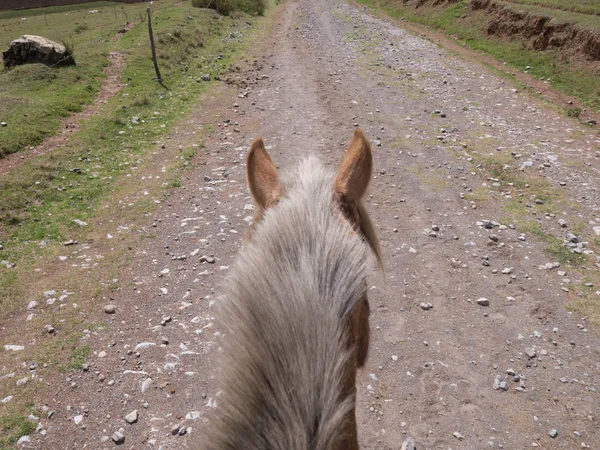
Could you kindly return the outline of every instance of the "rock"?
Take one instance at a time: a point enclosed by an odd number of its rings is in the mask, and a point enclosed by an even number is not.
[[[21,345],[4,345],[4,349],[7,351],[20,351],[24,349],[25,347]]]
[[[431,303],[421,302],[419,306],[424,310],[429,310],[433,308],[433,305]]]
[[[415,450],[415,445],[414,440],[412,437],[408,437],[403,443],[401,447],[401,450]]]
[[[81,424],[81,423],[83,420],[84,416],[82,415],[77,415],[73,417],[73,422],[77,425]]]
[[[454,433],[453,431],[453,436],[459,440],[463,440],[464,438],[464,437],[460,432],[456,431]]]
[[[490,303],[488,299],[483,297],[476,300],[477,304],[479,304],[481,306],[489,306]]]
[[[133,411],[126,415],[124,418],[127,423],[130,424],[136,423],[138,420],[138,412],[137,410],[133,410]]]
[[[500,272],[503,274],[512,274],[513,272],[513,268],[511,267],[509,268],[505,268]]]
[[[89,224],[86,222],[78,219],[74,219],[73,222],[78,225],[81,226],[86,226]]]
[[[17,444],[19,446],[29,445],[31,441],[30,437],[27,435],[23,435],[25,436],[22,436],[18,439]]]
[[[595,226],[593,227],[593,231],[594,231],[596,235],[600,236],[600,226]]]
[[[125,441],[125,437],[123,433],[119,430],[119,431],[114,432],[112,436],[112,439],[115,444],[120,445],[124,443]]]
[[[141,392],[144,393],[149,389],[152,384],[153,380],[150,378],[145,378],[141,384]]]
[[[8,69],[23,64],[41,63],[51,67],[56,67],[76,64],[74,58],[68,49],[64,46],[41,36],[31,35],[24,35],[17,39],[12,41],[8,50],[2,53],[4,66]]]
[[[205,262],[209,264],[214,264],[215,262],[215,258],[210,256],[209,256],[204,255],[200,257],[200,262]]]
[[[2,127],[6,127],[7,125],[7,123],[5,122],[1,122],[0,124]]]
[[[567,223],[566,220],[562,219],[560,219],[559,218],[558,223],[561,227],[565,228],[567,227]]]
[[[201,80],[207,82],[211,80],[211,78],[210,74],[205,74],[201,76]]]
[[[551,429],[549,432],[550,437],[553,438],[553,439],[557,437],[559,433],[558,432],[556,429]]]
[[[104,307],[104,312],[107,314],[115,314],[116,312],[116,306],[113,304],[109,304]]]
[[[537,355],[536,350],[530,347],[525,349],[525,352],[528,357],[528,358],[532,359],[536,357]]]
[[[566,237],[569,242],[574,243],[578,243],[579,241],[579,237],[576,235],[572,233],[567,233]]]

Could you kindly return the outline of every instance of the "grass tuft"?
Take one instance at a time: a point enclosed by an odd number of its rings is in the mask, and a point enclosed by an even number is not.
[[[1,417],[0,418],[0,449],[7,449],[12,447],[17,442],[20,437],[33,433],[36,428],[36,424],[33,422],[28,420],[27,417],[17,414],[13,414]]]

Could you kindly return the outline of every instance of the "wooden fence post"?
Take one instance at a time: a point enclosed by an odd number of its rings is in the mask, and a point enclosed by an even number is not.
[[[149,7],[146,9],[148,17],[148,28],[151,48],[152,56],[153,61],[156,74],[156,80],[161,81],[162,79],[157,62],[155,46],[153,35],[151,20],[151,12]]]

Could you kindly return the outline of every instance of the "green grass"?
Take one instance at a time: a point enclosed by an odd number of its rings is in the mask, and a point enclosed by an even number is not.
[[[600,112],[600,73],[598,69],[582,68],[570,63],[556,49],[542,52],[533,52],[525,48],[524,42],[505,40],[488,36],[487,31],[489,16],[487,11],[470,11],[470,0],[462,0],[448,7],[424,7],[416,9],[400,0],[387,1],[379,0],[357,0],[370,7],[381,10],[391,17],[421,24],[441,30],[457,38],[472,49],[483,51],[519,70],[524,70],[528,65],[532,68],[527,71],[537,77],[549,80],[550,85],[568,94],[579,98],[592,109]],[[596,20],[595,16],[590,19]]]
[[[82,345],[84,346],[74,348],[69,356],[68,361],[66,365],[59,365],[59,371],[66,372],[70,370],[81,370],[84,363],[86,363],[87,359],[92,352],[91,346],[87,345]]]
[[[578,267],[586,263],[588,259],[586,255],[573,253],[569,248],[564,246],[561,240],[552,236],[551,238],[548,238],[548,244],[544,250],[545,253],[554,261],[558,261],[561,265],[565,266]]]
[[[21,66],[0,72],[0,120],[9,124],[0,130],[0,157],[40,144],[45,138],[56,133],[59,125],[64,118],[81,110],[87,104],[91,103],[101,87],[110,51],[119,46],[109,38],[120,30],[128,17],[132,21],[144,11],[145,5],[141,4],[122,5],[116,10],[111,6],[101,6],[107,3],[103,1],[95,6],[89,4],[47,8],[43,15],[39,10],[22,10],[15,16],[11,10],[0,15],[0,44],[4,49],[13,40],[24,34],[37,34],[60,43],[66,43],[72,46],[76,65],[62,68],[51,68],[37,64]],[[162,0],[156,7],[165,7],[174,0]],[[88,13],[91,8],[98,9],[98,13]]]
[[[0,416],[0,450],[8,449],[13,447],[20,437],[33,433],[36,428],[36,424],[29,420],[25,416],[17,414],[9,414],[11,415]]]

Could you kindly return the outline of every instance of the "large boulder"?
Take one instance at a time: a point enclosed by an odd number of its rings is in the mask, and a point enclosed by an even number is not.
[[[40,36],[30,35],[24,35],[18,39],[12,41],[8,50],[2,53],[4,67],[11,68],[17,65],[36,63],[41,63],[51,67],[55,67],[74,64],[73,54],[63,45]]]

